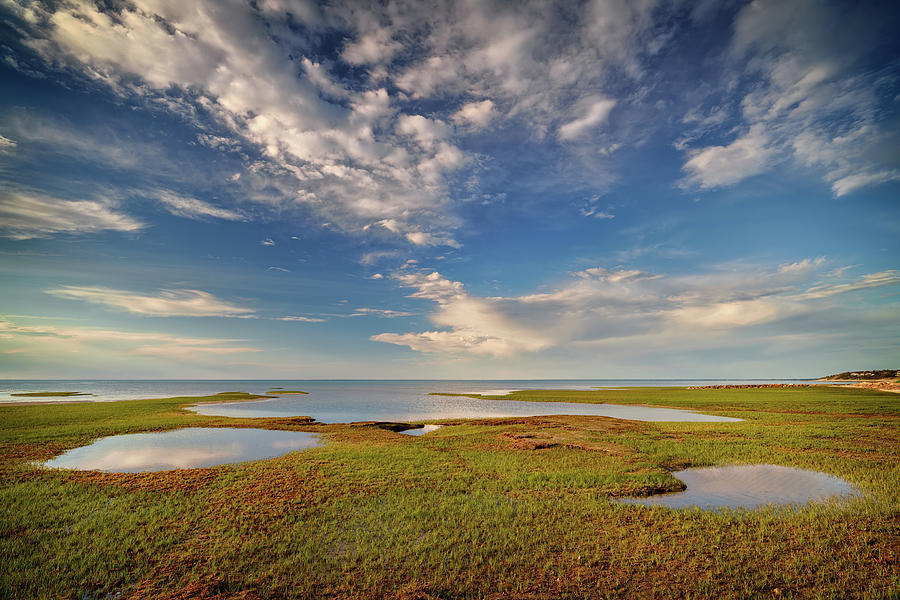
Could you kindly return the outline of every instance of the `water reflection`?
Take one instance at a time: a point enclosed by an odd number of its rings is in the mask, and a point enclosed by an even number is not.
[[[434,431],[441,428],[441,425],[427,424],[420,428],[410,429],[399,432],[406,435],[421,436]]]
[[[826,473],[782,466],[764,464],[687,469],[672,474],[687,485],[686,491],[639,498],[621,498],[618,502],[651,506],[666,506],[672,508],[698,507],[707,509],[726,508],[740,508],[751,509],[768,504],[779,505],[796,505],[838,498],[850,498],[859,495],[858,490],[847,481]]]
[[[117,472],[144,472],[191,468],[211,467],[224,464],[276,457],[292,451],[307,449],[321,444],[321,440],[313,433],[254,429],[216,428],[187,428],[172,431],[119,435],[100,439],[87,446],[74,449],[44,463],[47,468],[55,468]]]

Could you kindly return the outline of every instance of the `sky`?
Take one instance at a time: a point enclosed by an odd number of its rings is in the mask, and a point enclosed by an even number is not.
[[[900,8],[893,2],[589,0],[579,2],[218,0],[0,1],[0,378],[296,378],[301,379],[814,377],[854,369],[900,367],[900,39]]]

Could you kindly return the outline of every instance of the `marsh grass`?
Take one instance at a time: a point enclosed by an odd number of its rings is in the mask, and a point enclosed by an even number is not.
[[[900,498],[900,397],[875,391],[826,388],[715,390],[640,388],[611,392],[515,392],[513,399],[638,404],[692,409],[746,419],[739,423],[638,423],[598,417],[550,417],[443,422],[449,425],[422,437],[405,436],[377,426],[318,425],[303,419],[231,419],[196,415],[182,408],[194,398],[0,408],[0,512],[0,596],[10,598],[102,597],[119,591],[130,597],[228,597],[251,592],[263,597],[548,598],[796,597],[800,598],[895,597],[900,589]],[[318,431],[330,441],[325,446],[263,461],[206,469],[127,475],[39,470],[29,463],[106,435],[178,428],[186,426],[247,426]],[[612,504],[609,497],[680,489],[670,471],[688,466],[765,462],[825,471],[852,480],[866,495],[848,504],[731,512],[684,511]]]

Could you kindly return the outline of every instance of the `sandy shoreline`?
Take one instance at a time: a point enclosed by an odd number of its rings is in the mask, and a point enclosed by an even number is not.
[[[884,380],[862,381],[855,380],[850,382],[843,382],[842,380],[843,385],[832,387],[846,387],[864,389],[872,389],[896,393],[900,393],[900,382],[893,380]],[[838,382],[835,380],[828,380],[836,383]]]

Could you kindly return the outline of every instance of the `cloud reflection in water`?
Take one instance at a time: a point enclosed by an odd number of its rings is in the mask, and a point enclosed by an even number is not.
[[[44,466],[51,468],[106,471],[111,472],[145,472],[177,469],[211,467],[219,465],[274,457],[293,451],[311,448],[321,444],[321,440],[313,433],[254,429],[208,428],[186,428],[172,431],[121,435],[102,438],[87,446],[74,449],[46,462]]]

